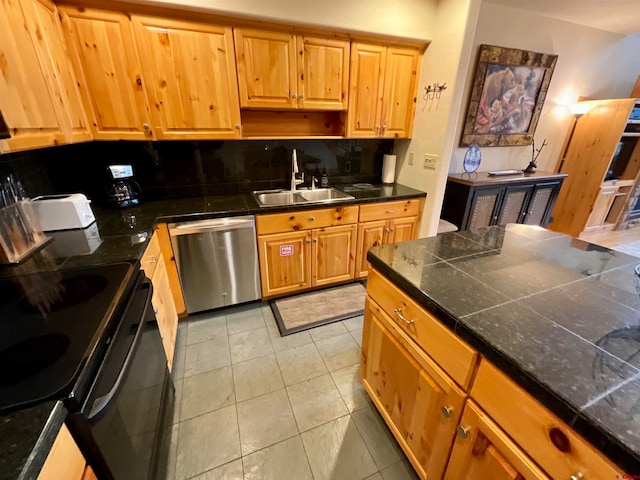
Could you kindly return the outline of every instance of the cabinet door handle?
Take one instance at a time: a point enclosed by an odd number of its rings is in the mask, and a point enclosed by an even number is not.
[[[150,257],[149,260],[148,260],[142,263],[157,263],[158,261],[158,257],[154,255]]]
[[[471,431],[471,427],[461,425],[457,425],[457,432],[459,437],[463,439],[467,439]]]
[[[442,414],[446,419],[451,418],[454,408],[452,407],[443,406],[441,409]]]
[[[387,127],[386,125],[386,121],[382,126],[382,135],[384,135]]]
[[[300,99],[304,99],[304,93],[301,93],[299,96]]]
[[[315,243],[318,243],[318,239],[316,238],[317,239],[313,239],[314,244]]]
[[[394,232],[395,230],[395,228],[390,228],[389,230],[390,232]]]
[[[311,242],[310,238],[309,240],[308,238],[306,241],[307,244],[310,244]]]
[[[236,124],[235,127],[235,128],[239,130],[241,128],[240,124]]]
[[[315,221],[315,216],[314,218],[313,216],[309,218],[309,221],[313,221],[311,222]]]
[[[571,475],[570,480],[582,480],[584,479],[584,475],[580,472],[576,472],[578,473]]]
[[[396,213],[396,210],[387,210],[386,212],[387,214],[391,214]]]
[[[150,126],[148,123],[144,123],[143,125],[143,129],[145,130],[149,130]]]
[[[380,133],[380,127],[381,129],[380,125],[378,125],[375,127],[376,135],[377,137]]]
[[[404,317],[402,313],[402,309],[394,309],[394,313],[398,316],[398,318],[404,322],[405,324],[410,325],[414,323],[414,320],[410,320]]]

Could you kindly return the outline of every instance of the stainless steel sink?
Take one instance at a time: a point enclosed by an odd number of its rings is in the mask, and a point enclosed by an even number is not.
[[[324,188],[312,190],[304,189],[294,191],[284,190],[253,191],[253,195],[260,207],[290,205],[314,203],[330,203],[342,200],[353,199],[354,197],[334,188]]]
[[[319,201],[327,201],[336,200],[351,199],[355,197],[347,194],[333,188],[320,188],[322,189],[308,190],[303,190],[298,192],[298,194],[307,200],[312,202]]]

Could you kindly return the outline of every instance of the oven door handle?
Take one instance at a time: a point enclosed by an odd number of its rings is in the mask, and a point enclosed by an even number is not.
[[[142,284],[147,291],[145,300],[144,309],[133,341],[120,371],[111,389],[104,395],[95,399],[87,418],[90,420],[100,414],[109,404],[118,391],[128,372],[136,350],[145,327],[146,319],[149,307],[151,304],[152,288],[148,281]]]

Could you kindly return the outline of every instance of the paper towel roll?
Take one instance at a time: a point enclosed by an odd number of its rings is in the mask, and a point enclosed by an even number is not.
[[[394,183],[395,179],[396,155],[385,154],[383,157],[382,176],[382,183]]]

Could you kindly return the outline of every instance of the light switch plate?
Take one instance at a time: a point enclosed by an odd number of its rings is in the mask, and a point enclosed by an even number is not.
[[[413,166],[414,164],[415,152],[411,151],[408,156],[408,164],[409,166]]]

